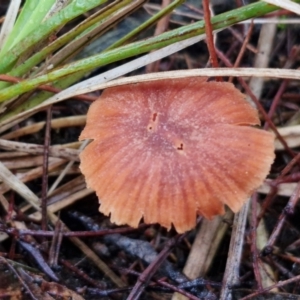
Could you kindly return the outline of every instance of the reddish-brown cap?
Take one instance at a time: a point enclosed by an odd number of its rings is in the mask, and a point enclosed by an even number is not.
[[[216,82],[207,82],[203,77],[154,81],[121,86],[107,89],[98,100],[92,104],[87,116],[87,124],[79,139],[94,139],[80,155],[81,163],[80,168],[86,178],[87,185],[96,191],[100,201],[100,211],[107,215],[111,214],[111,221],[117,224],[127,224],[136,228],[143,217],[145,223],[158,223],[170,230],[172,223],[179,234],[195,226],[197,213],[209,219],[216,215],[224,213],[224,204],[228,205],[234,212],[238,211],[252,192],[259,187],[269,171],[274,158],[274,135],[248,125],[259,125],[258,112],[244,99],[244,95],[230,83]]]

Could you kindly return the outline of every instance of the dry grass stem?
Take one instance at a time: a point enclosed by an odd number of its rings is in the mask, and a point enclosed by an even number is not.
[[[231,287],[238,284],[240,279],[240,269],[243,246],[243,242],[245,233],[246,222],[248,213],[249,205],[249,200],[243,207],[241,211],[235,215],[234,219],[232,232],[230,244],[226,266],[225,273],[223,279],[223,284],[220,297],[220,300],[229,300],[233,299],[232,296],[232,292]]]
[[[18,178],[24,183],[25,183],[38,178],[42,176],[43,171],[43,167],[36,167],[26,172],[18,173],[16,173],[17,178]],[[52,171],[57,169],[61,165],[66,163],[66,160],[64,160],[56,158],[51,158],[49,159],[48,172],[52,172]],[[11,189],[7,186],[2,184],[0,186],[0,193],[4,193],[3,194],[9,191]],[[51,174],[52,173],[48,174],[51,175]]]
[[[300,15],[300,5],[293,2],[294,1],[286,0],[262,0],[266,2],[282,8],[290,11],[295,13],[296,14]]]
[[[83,186],[81,190],[74,193],[70,192],[67,193],[62,195],[62,199],[55,202],[54,204],[48,205],[47,210],[50,213],[55,213],[71,205],[94,192],[90,189],[87,189]],[[31,218],[37,221],[41,221],[42,217],[40,213],[34,213],[30,215]]]
[[[33,155],[43,154],[44,152],[44,146],[35,144],[31,144],[18,142],[8,141],[9,140],[0,139],[0,148],[5,150],[12,151],[19,151],[29,153]],[[79,151],[74,149],[71,149],[67,148],[63,145],[64,146],[50,146],[49,149],[49,155],[55,157],[69,159],[67,160],[79,161],[78,154],[79,156]]]
[[[83,126],[84,126],[86,121],[86,117],[85,115],[81,116],[80,115],[78,116],[74,116],[61,118],[53,119],[51,121],[51,129],[59,129],[68,127]],[[13,139],[27,135],[36,133],[43,129],[46,123],[45,121],[41,121],[43,122],[38,122],[21,128],[8,133],[1,136],[1,139],[5,139],[8,140]]]
[[[295,189],[297,184],[295,183],[281,183],[277,185],[277,195],[281,196],[290,197]],[[268,179],[258,190],[259,193],[265,194],[269,194],[271,190],[271,183]]]
[[[86,186],[85,184],[85,180],[82,174],[80,174],[80,175],[74,178],[69,180],[64,184],[57,188],[52,191],[54,192],[48,194],[48,205],[61,200],[67,196],[82,189]]]
[[[278,128],[278,130],[281,136],[283,137],[290,148],[295,148],[300,146],[300,125],[296,125],[294,126],[289,126],[281,128]],[[276,150],[282,150],[284,149],[281,143],[280,143],[277,138],[275,141],[275,146]]]
[[[263,289],[274,284],[274,280],[276,277],[275,270],[269,264],[265,263],[260,259],[259,270],[261,277],[262,281],[261,281]],[[267,243],[268,242],[269,234],[267,228],[266,229],[265,219],[263,218],[259,223],[256,230],[257,232],[257,236],[256,243],[258,251],[261,252]],[[257,215],[259,215],[260,211],[260,206],[259,206],[257,211]],[[277,292],[279,291],[276,287],[273,291],[273,292]],[[272,276],[272,279],[269,277]]]
[[[263,68],[267,68],[269,64],[270,55],[273,49],[273,43],[276,32],[277,24],[273,23],[274,24],[264,24],[261,29],[258,42],[257,51],[255,56],[254,67],[256,69]],[[258,100],[260,98],[264,84],[264,78],[260,77],[252,77],[249,82],[249,87]],[[246,98],[251,102],[250,95]]]
[[[33,167],[41,166],[43,163],[43,156],[25,156],[27,157],[16,158],[12,160],[2,160],[2,162],[7,168],[11,170],[22,169]]]
[[[40,211],[40,205],[38,197],[26,186],[12,173],[6,168],[4,164],[0,162],[0,177],[5,184],[15,191],[20,195],[33,207],[38,211]]]
[[[73,159],[72,162],[71,160],[60,174],[56,180],[52,185],[48,191],[48,195],[51,195],[52,193],[56,188],[62,180],[72,167],[75,162]],[[79,148],[79,152],[80,152],[86,147],[89,142],[88,139],[81,144]]]

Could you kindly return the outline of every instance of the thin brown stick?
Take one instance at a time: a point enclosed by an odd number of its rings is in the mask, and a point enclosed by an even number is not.
[[[264,290],[258,291],[247,296],[242,298],[239,300],[247,300],[253,298],[257,296],[265,293],[275,288],[283,287],[284,286],[294,282],[300,281],[300,275],[299,275],[287,280],[281,281],[275,284],[263,289]]]
[[[42,183],[41,204],[41,212],[42,216],[41,225],[42,230],[46,230],[47,228],[47,202],[48,180],[48,175],[49,153],[49,149],[51,142],[50,133],[51,129],[52,107],[51,105],[47,110],[46,126],[45,131],[44,147],[43,160],[43,168]]]
[[[218,68],[219,67],[218,60],[214,44],[213,35],[212,30],[213,32],[211,21],[211,15],[209,5],[209,0],[203,0],[202,5],[203,3],[204,16],[205,24],[205,28],[207,44],[210,56],[211,64],[214,68]],[[222,81],[222,79],[221,77],[217,77],[216,80],[218,81]]]
[[[179,293],[182,295],[186,296],[188,299],[193,300],[199,300],[199,298],[193,295],[188,292],[186,292],[183,288],[177,287],[161,279],[157,279],[159,280],[151,280],[153,281],[148,284],[151,285],[156,283],[160,285],[170,289],[175,292]],[[131,274],[136,276],[140,276],[141,274],[141,273],[128,269],[123,268],[121,269],[117,269],[120,271],[126,271],[126,274]],[[203,285],[209,285],[210,283],[211,282],[202,279],[203,281]],[[186,284],[187,286],[189,282],[187,282],[182,285]],[[218,285],[217,283],[216,285]]]
[[[280,102],[281,99],[283,94],[288,86],[290,82],[290,80],[286,79],[284,80],[283,80],[279,87],[273,100],[270,108],[268,114],[269,117],[272,118],[277,107]],[[293,47],[290,52],[288,56],[288,58],[283,67],[284,68],[291,68],[291,67],[295,62],[298,56],[299,56],[299,52],[300,48],[298,47]],[[268,123],[265,123],[264,128],[265,129],[267,130],[269,126]]]
[[[271,253],[273,248],[274,244],[276,241],[283,226],[288,215],[290,215],[294,213],[295,207],[299,199],[300,191],[300,181],[297,185],[297,186],[289,200],[287,205],[286,206],[283,210],[273,231],[266,246],[263,251],[266,255],[267,254]]]
[[[149,283],[152,277],[163,262],[169,254],[170,252],[177,243],[181,242],[186,235],[187,234],[182,234],[184,235],[178,235],[173,238],[169,239],[169,240],[162,251],[161,251],[153,261],[144,271],[139,277],[137,283],[136,283],[127,299],[128,300],[135,300],[139,299],[140,296],[145,288]]]
[[[232,299],[232,291],[231,287],[239,283],[240,281],[240,267],[241,263],[245,232],[249,205],[249,201],[245,203],[245,204],[239,212],[235,214],[234,219],[228,254],[227,259],[225,271],[223,278],[222,288],[220,293],[219,300],[227,300]]]
[[[281,173],[277,178],[272,186],[270,191],[266,198],[264,200],[261,209],[261,211],[257,219],[258,224],[264,215],[267,209],[270,205],[271,204],[273,199],[277,192],[277,184],[281,182],[282,178],[288,173],[289,173],[294,166],[295,164],[299,164],[300,158],[300,153],[298,153],[288,164],[281,172]]]
[[[72,271],[72,272],[76,274],[84,280],[91,285],[92,285],[100,289],[104,289],[105,288],[103,284],[102,285],[100,281],[95,280],[87,275],[84,271],[78,268],[70,262],[64,259],[60,259],[59,261],[67,268]]]
[[[289,83],[289,80],[286,79],[282,81],[278,90],[272,102],[271,106],[269,110],[268,115],[270,119],[272,118],[277,107],[279,103],[282,96],[282,95],[286,89]],[[266,130],[269,128],[269,124],[266,122],[264,125],[264,129]]]
[[[261,276],[259,271],[258,260],[259,255],[256,243],[257,243],[257,234],[256,236],[257,230],[257,195],[258,194],[254,193],[251,200],[252,209],[251,212],[251,242],[252,262],[253,268],[256,281],[257,282],[259,291],[263,289]]]
[[[243,43],[238,55],[234,64],[234,67],[238,67],[239,66],[243,56],[247,48],[247,46],[249,42],[250,38],[252,34],[254,24],[251,21],[251,24]],[[233,81],[233,77],[230,77],[228,81],[231,82]]]
[[[243,44],[244,40],[244,37],[235,29],[231,27],[229,27],[225,30],[228,30],[236,39],[238,41]],[[255,54],[257,54],[258,51],[257,50],[253,45],[248,42],[246,45],[246,47],[247,49]]]

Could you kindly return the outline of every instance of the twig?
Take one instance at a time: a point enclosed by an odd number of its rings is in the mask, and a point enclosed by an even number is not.
[[[84,271],[78,268],[68,261],[64,259],[59,259],[60,263],[63,264],[63,265],[74,273],[75,273],[88,283],[100,289],[104,289],[104,285],[99,282],[100,281],[95,280],[87,275]]]
[[[212,66],[215,68],[218,68],[218,61],[215,49],[213,37],[213,30],[211,22],[211,16],[209,4],[209,0],[203,0],[202,3],[204,12],[205,28],[207,44],[210,56]],[[217,77],[216,80],[218,81],[222,81],[222,79],[221,77]]]
[[[282,97],[283,92],[284,93],[290,82],[288,79],[286,79],[282,81],[273,100],[270,108],[268,114],[269,118],[272,119],[274,113]],[[299,54],[299,47],[293,47],[288,56],[288,58],[283,68],[289,68],[292,66]],[[270,125],[266,122],[263,128],[267,130],[269,126]]]
[[[235,215],[234,220],[231,238],[228,257],[227,260],[225,272],[223,278],[223,286],[221,291],[220,300],[232,300],[231,287],[239,283],[239,270],[242,253],[245,230],[246,223],[249,205],[249,201],[248,200],[242,208],[240,212]]]
[[[259,269],[258,263],[258,259],[259,255],[257,247],[257,234],[256,236],[257,230],[257,193],[254,193],[251,200],[252,207],[251,208],[251,245],[252,261],[255,278],[258,285],[258,289],[262,291],[263,286],[262,285],[262,280]]]
[[[149,283],[152,277],[163,262],[169,254],[175,245],[181,242],[182,240],[186,235],[187,234],[182,234],[184,235],[178,235],[168,241],[163,250],[159,253],[155,259],[144,271],[139,277],[138,281],[136,283],[127,299],[128,300],[135,300],[139,299],[140,296],[145,288]]]
[[[47,195],[50,196],[59,184],[70,169],[73,165],[75,161],[73,160],[71,161],[70,161],[52,185],[49,190]],[[86,146],[89,142],[89,140],[85,140],[81,145],[79,149],[79,152],[81,152]]]
[[[43,167],[42,184],[41,205],[41,209],[42,219],[41,226],[42,230],[46,230],[47,228],[47,201],[48,179],[48,175],[49,153],[49,149],[51,142],[50,134],[51,126],[52,110],[52,106],[50,106],[47,110],[46,126],[45,131],[44,147],[43,160]]]
[[[266,198],[263,203],[261,211],[258,217],[257,222],[259,223],[262,217],[265,213],[267,209],[270,205],[273,198],[276,194],[277,190],[277,186],[278,184],[285,175],[291,171],[295,164],[299,164],[300,158],[300,153],[298,153],[286,166],[281,172],[281,173],[277,178],[271,188],[271,190]]]
[[[156,280],[152,279],[152,280],[153,281],[148,284],[156,283],[164,287],[166,287],[175,292],[179,293],[184,296],[188,298],[187,299],[195,300],[199,300],[199,298],[195,296],[184,290],[183,291],[184,286],[181,288],[175,286],[160,279]],[[127,273],[137,276],[141,276],[141,273],[129,269],[121,268],[123,269],[118,269],[120,272],[124,271]],[[210,282],[202,279],[203,283],[203,285],[207,285],[211,283]],[[190,283],[188,281],[186,284],[186,285],[187,288],[192,286],[187,285]]]
[[[235,67],[235,68],[239,66],[243,56],[245,52],[249,42],[250,38],[252,34],[254,24],[252,22],[248,31],[246,37],[243,42],[240,50],[238,56],[235,61],[233,67]],[[228,82],[232,82],[233,81],[233,77],[230,77],[228,81]]]
[[[264,290],[258,291],[247,296],[242,298],[239,300],[247,300],[255,297],[256,296],[263,294],[275,288],[279,288],[294,282],[296,282],[300,281],[300,275],[299,275],[287,280],[281,281],[275,284],[263,289]]]
[[[287,205],[286,206],[283,210],[273,231],[266,246],[262,252],[266,255],[272,252],[273,248],[273,246],[285,222],[287,216],[293,214],[294,212],[295,207],[299,199],[300,191],[300,181],[297,185],[295,190],[289,200]]]
[[[39,250],[35,248],[35,247],[28,243],[20,240],[19,242],[20,244],[36,262],[45,273],[46,274],[53,280],[55,281],[59,281],[59,279],[49,266],[45,261]]]
[[[244,44],[244,37],[242,36],[240,32],[239,32],[235,29],[233,27],[230,27],[226,29],[231,32],[231,33],[240,43]],[[246,48],[250,51],[254,53],[257,53],[257,49],[251,44],[250,44],[248,40],[248,43],[245,43],[246,44]],[[250,24],[252,24],[254,23],[253,19],[252,19]],[[249,34],[249,31],[248,32]]]

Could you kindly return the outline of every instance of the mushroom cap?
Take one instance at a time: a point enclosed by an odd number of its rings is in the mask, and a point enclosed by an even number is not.
[[[81,162],[80,167],[88,186],[95,190],[101,204],[100,211],[106,215],[111,214],[111,221],[119,225],[126,224],[136,228],[143,217],[145,223],[158,223],[170,230],[173,224],[179,234],[195,227],[197,214],[209,219],[216,215],[224,214],[224,203],[235,212],[239,210],[253,191],[260,186],[267,175],[274,158],[274,135],[248,125],[260,125],[257,111],[245,100],[245,96],[230,83],[220,82],[207,82],[207,78],[180,78],[146,82],[115,87],[105,90],[100,98],[91,105],[87,115],[87,123],[79,139],[94,139],[80,155]]]

